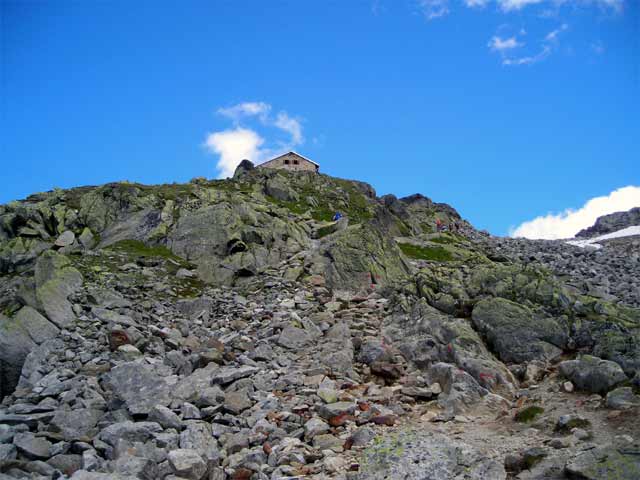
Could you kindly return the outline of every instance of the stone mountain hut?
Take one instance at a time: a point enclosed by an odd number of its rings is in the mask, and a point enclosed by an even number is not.
[[[269,168],[282,169],[292,171],[302,171],[319,172],[319,165],[311,160],[293,151],[289,152],[267,161],[257,166],[257,168]]]

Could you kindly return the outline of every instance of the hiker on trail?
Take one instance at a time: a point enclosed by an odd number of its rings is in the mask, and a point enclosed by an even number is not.
[[[443,231],[442,230],[443,226],[442,222],[438,217],[436,220],[436,226],[437,232]]]
[[[340,212],[336,212],[333,217],[332,220],[332,221],[336,221],[340,220],[343,216]]]

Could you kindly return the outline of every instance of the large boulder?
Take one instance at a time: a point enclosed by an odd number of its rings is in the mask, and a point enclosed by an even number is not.
[[[197,451],[190,449],[177,449],[168,453],[168,461],[174,473],[182,478],[185,478],[191,480],[199,480],[203,477],[207,470],[207,465],[206,463]]]
[[[452,416],[478,406],[483,398],[489,393],[488,390],[479,385],[477,381],[469,374],[453,365],[441,362],[431,366],[427,372],[427,376],[430,384],[437,383],[441,386],[442,392],[438,398],[438,403],[444,410],[447,415]]]
[[[503,362],[510,363],[521,363],[536,360],[548,361],[559,357],[568,340],[568,327],[558,320],[536,315],[527,307],[503,298],[488,298],[478,302],[473,309],[472,314],[473,325],[486,339],[491,348],[495,351]]]
[[[374,285],[383,286],[405,278],[409,275],[410,268],[403,258],[399,249],[393,240],[370,224],[361,224],[348,227],[332,236],[330,241],[318,252],[317,262],[323,267],[327,285],[333,288],[349,290],[356,290]]]
[[[560,373],[574,384],[579,389],[590,392],[597,393],[606,393],[614,387],[627,380],[627,377],[622,369],[617,363],[588,355],[584,355],[578,359],[561,362],[559,366]]]
[[[123,441],[131,443],[139,442],[144,443],[152,439],[155,434],[162,432],[162,428],[158,423],[152,422],[134,422],[127,420],[120,422],[114,423],[101,430],[98,435],[99,439],[109,445],[116,446],[118,442]]]
[[[609,392],[606,396],[606,404],[607,408],[619,410],[625,410],[640,407],[640,396],[635,394],[634,393],[632,387],[619,387]]]
[[[254,164],[250,160],[244,159],[238,164],[235,170],[233,175],[233,179],[238,179],[242,177],[255,168]]]
[[[277,175],[267,179],[264,190],[266,195],[267,195],[281,201],[294,201],[298,199],[298,195],[292,187],[283,176]]]
[[[515,379],[510,371],[492,355],[477,332],[472,327],[468,319],[456,318],[441,312],[427,303],[426,299],[422,298],[415,301],[409,301],[403,305],[399,305],[391,315],[385,319],[383,326],[384,335],[392,341],[394,346],[400,350],[406,358],[419,368],[426,370],[434,364],[441,362],[454,364],[472,376],[479,385],[495,393],[508,396],[514,392]]]
[[[10,318],[0,314],[0,399],[14,391],[18,383],[23,365],[29,353],[40,344],[56,336],[59,332],[58,328],[32,307],[26,306],[17,312],[15,316]]]
[[[565,467],[566,473],[572,478],[577,478],[585,480],[598,480],[605,479],[628,480],[635,480],[640,478],[640,445],[636,444],[617,446],[610,445],[589,449],[583,450],[568,461]]]
[[[490,458],[485,452],[446,435],[425,430],[414,430],[404,429],[393,435],[386,435],[362,452],[361,469],[356,478],[362,480],[404,479],[409,480],[436,479],[470,479],[503,480],[507,478],[503,464]]]
[[[103,386],[112,392],[117,399],[123,402],[128,411],[132,414],[149,414],[155,405],[167,406],[171,400],[171,390],[177,379],[171,375],[171,369],[165,366],[152,366],[140,361],[133,361],[118,365],[103,377]]]
[[[254,275],[302,250],[309,242],[309,233],[305,224],[270,215],[258,204],[243,202],[221,202],[204,206],[194,211],[182,211],[173,229],[167,236],[168,246],[174,253],[195,263],[198,268],[198,276],[205,281],[218,284],[230,284],[240,278]]]
[[[81,287],[83,279],[81,273],[71,265],[70,260],[65,256],[51,250],[43,253],[37,261],[35,270],[36,290],[36,298],[48,319],[60,328],[65,328],[71,325],[75,318],[69,296],[74,293]]]
[[[72,441],[89,438],[95,435],[98,432],[96,426],[102,415],[101,411],[95,409],[85,408],[71,409],[59,409],[53,418],[50,423],[50,430],[59,433],[65,441]]]

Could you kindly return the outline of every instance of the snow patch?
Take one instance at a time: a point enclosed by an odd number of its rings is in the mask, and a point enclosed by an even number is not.
[[[592,248],[597,249],[602,248],[602,245],[598,244],[599,241],[607,240],[617,238],[627,237],[629,236],[640,235],[640,226],[631,226],[614,232],[589,239],[581,240],[575,240],[565,242],[571,245],[577,246],[581,248]]]

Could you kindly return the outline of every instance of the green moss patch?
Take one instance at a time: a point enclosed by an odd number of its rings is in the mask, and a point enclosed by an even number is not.
[[[544,412],[544,408],[537,406],[529,406],[517,412],[514,418],[515,421],[522,423],[527,423],[531,422]]]
[[[435,237],[429,239],[430,242],[441,244],[454,244],[458,243],[463,239],[457,235],[453,233],[442,233]]]
[[[577,428],[585,429],[590,428],[591,424],[589,420],[584,418],[573,418],[565,424],[561,426],[556,426],[556,431],[563,432],[570,432],[572,429]]]
[[[316,238],[320,239],[334,232],[335,228],[333,224],[329,225],[328,225],[318,228],[316,232]]]
[[[121,240],[105,248],[131,256],[142,257],[158,257],[173,260],[181,264],[189,264],[184,259],[174,254],[167,247],[159,245],[155,246],[151,246],[147,245],[143,242],[135,240]]]
[[[402,252],[407,256],[414,259],[430,260],[435,261],[449,261],[453,260],[452,254],[444,248],[439,246],[427,247],[406,243],[399,243],[398,245]]]

